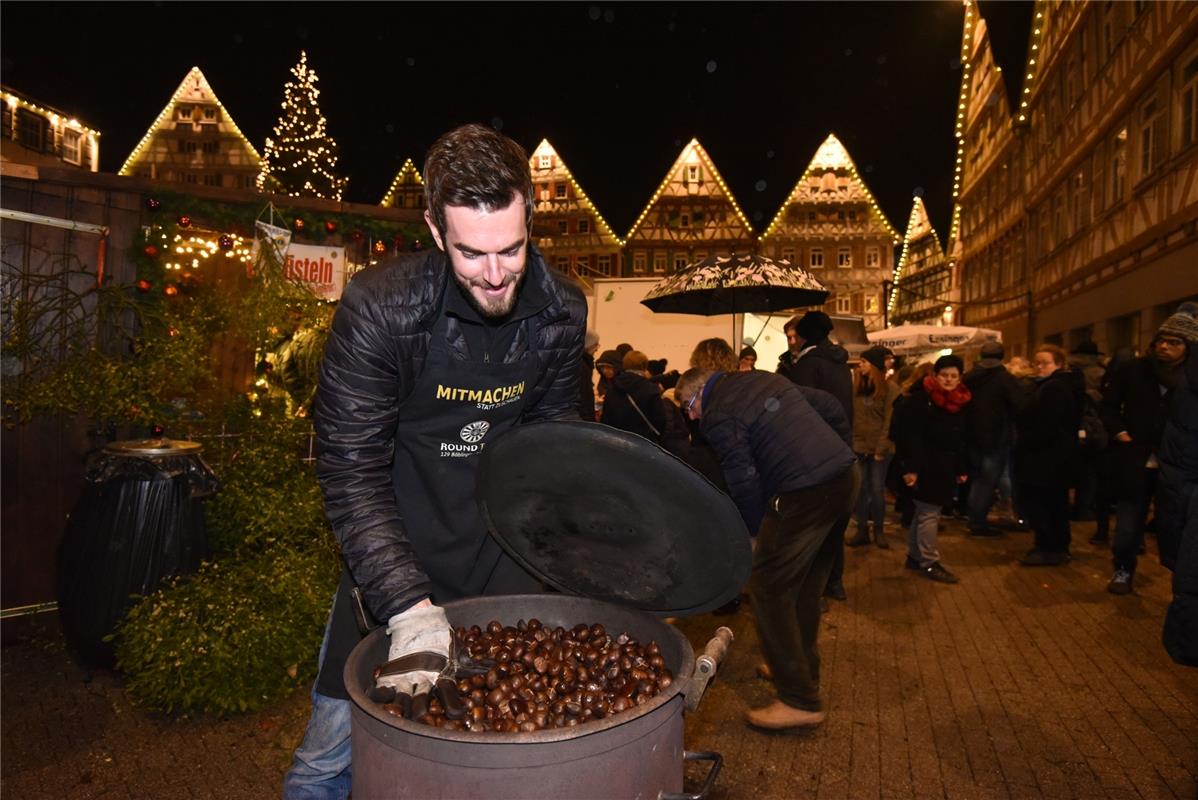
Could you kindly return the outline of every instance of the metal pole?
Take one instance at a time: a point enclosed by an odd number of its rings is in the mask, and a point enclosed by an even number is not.
[[[39,224],[74,231],[80,231],[92,233],[102,236],[107,236],[110,229],[106,226],[81,222],[3,208],[0,208],[0,218],[35,224]]]

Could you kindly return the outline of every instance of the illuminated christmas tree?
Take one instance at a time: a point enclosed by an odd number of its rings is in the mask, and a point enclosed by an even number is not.
[[[301,52],[300,62],[291,70],[294,79],[287,82],[284,87],[283,112],[274,128],[274,137],[267,137],[262,167],[255,184],[260,191],[273,191],[293,196],[306,196],[340,200],[348,180],[337,175],[335,171],[339,152],[335,140],[327,133],[326,123],[318,104],[317,73],[307,65],[306,52]]]

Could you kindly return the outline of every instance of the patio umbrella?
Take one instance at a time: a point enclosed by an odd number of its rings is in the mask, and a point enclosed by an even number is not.
[[[981,345],[989,341],[1001,341],[1001,333],[995,330],[964,326],[903,325],[868,333],[867,337],[871,343],[889,348],[897,355],[908,355],[943,349],[962,348]]]
[[[755,254],[733,254],[729,256],[710,256],[666,278],[652,289],[640,302],[654,312],[704,315],[708,316],[742,313],[771,313],[803,306],[823,305],[829,293],[811,274],[785,260],[775,260]]]

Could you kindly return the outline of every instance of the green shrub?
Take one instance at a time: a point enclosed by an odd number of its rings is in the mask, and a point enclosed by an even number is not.
[[[317,655],[339,568],[328,534],[318,535],[306,548],[277,544],[250,558],[206,563],[197,574],[173,581],[133,606],[115,635],[117,667],[128,675],[127,688],[138,707],[165,712],[199,712],[221,714],[253,710],[276,700],[315,677]]]

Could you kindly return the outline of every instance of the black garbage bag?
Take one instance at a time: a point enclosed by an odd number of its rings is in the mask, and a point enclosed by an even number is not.
[[[169,577],[195,572],[209,554],[203,516],[202,500],[214,494],[219,486],[215,476],[199,455],[199,444],[161,439],[113,444],[89,460],[86,489],[70,517],[58,554],[57,588],[59,615],[68,647],[79,662],[88,667],[112,667],[114,648],[103,638],[112,633],[136,595],[151,594]]]

